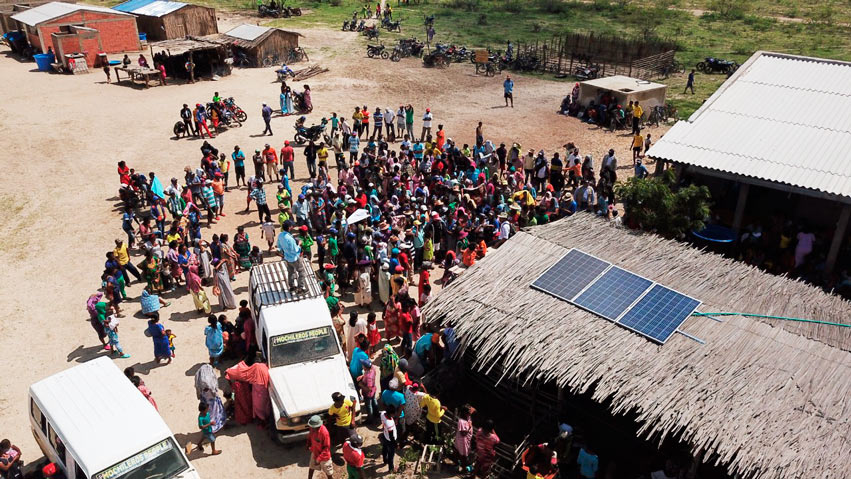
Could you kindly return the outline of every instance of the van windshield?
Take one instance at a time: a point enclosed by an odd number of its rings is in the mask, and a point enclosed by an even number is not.
[[[322,359],[335,355],[339,352],[331,327],[321,327],[303,331],[274,336],[270,339],[270,367],[277,367]]]
[[[91,479],[168,479],[184,471],[189,467],[184,457],[176,446],[172,438],[168,438],[130,457],[95,475]]]

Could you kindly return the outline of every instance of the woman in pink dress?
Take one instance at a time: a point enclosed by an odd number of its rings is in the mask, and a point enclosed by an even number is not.
[[[454,446],[459,458],[459,469],[462,473],[470,467],[470,460],[471,444],[473,433],[472,420],[471,422],[472,406],[466,405],[459,410],[459,414],[454,442]]]
[[[138,376],[133,375],[131,379],[132,383],[153,406],[157,411],[158,409],[157,404],[153,397],[151,392],[141,380],[142,379]]]

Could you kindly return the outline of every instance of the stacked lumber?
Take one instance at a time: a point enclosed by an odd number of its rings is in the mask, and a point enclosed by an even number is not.
[[[302,81],[310,78],[321,73],[328,72],[329,70],[318,65],[314,65],[307,68],[299,70],[294,71],[295,75],[294,80],[298,81]]]

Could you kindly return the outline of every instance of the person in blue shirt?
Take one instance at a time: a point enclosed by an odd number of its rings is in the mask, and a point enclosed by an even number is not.
[[[359,346],[354,348],[349,366],[349,370],[356,385],[358,383],[357,378],[363,374],[365,368],[368,369],[372,367],[372,365],[368,355],[365,351],[369,346],[368,341],[362,341]]]
[[[399,384],[399,380],[395,377],[389,381],[389,387],[383,390],[380,396],[381,400],[384,405],[392,405],[398,413],[397,427],[398,431],[397,437],[401,438],[405,437],[405,429],[404,408],[406,401],[404,394],[401,391],[403,385]]]
[[[245,158],[244,153],[241,151],[239,146],[235,146],[232,155],[232,160],[235,167],[236,181],[237,187],[241,178],[243,186],[247,186],[245,178],[245,168],[244,164]]]
[[[505,106],[508,107],[509,103],[509,99],[511,102],[511,106],[513,109],[513,91],[514,83],[510,75],[507,75],[505,80],[503,84],[504,92]]]
[[[282,230],[277,239],[277,246],[280,254],[284,260],[290,287],[295,288],[296,293],[302,293],[306,291],[305,282],[306,275],[301,257],[301,249],[294,237],[290,232],[293,224],[290,220],[286,220],[282,226]],[[297,274],[297,286],[293,283]]]
[[[649,174],[648,170],[642,163],[641,159],[637,159],[636,166],[634,167],[635,177],[642,179],[646,178]]]

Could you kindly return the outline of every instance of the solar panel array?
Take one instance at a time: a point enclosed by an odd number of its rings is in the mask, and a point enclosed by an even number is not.
[[[679,327],[700,305],[700,301],[623,269],[576,249],[572,249],[534,281],[532,287],[574,304],[661,344],[665,343]]]

